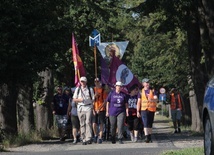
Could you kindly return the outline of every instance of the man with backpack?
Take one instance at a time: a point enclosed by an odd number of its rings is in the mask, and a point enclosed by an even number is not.
[[[93,104],[94,98],[94,94],[93,89],[87,86],[87,79],[86,77],[82,77],[81,76],[80,81],[81,86],[76,88],[73,97],[73,101],[77,103],[77,110],[78,116],[80,123],[80,129],[82,141],[83,146],[84,145],[91,144],[92,132],[92,127],[91,123]]]

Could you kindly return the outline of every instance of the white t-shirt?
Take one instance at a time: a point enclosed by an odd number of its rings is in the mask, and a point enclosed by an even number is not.
[[[84,99],[84,102],[78,102],[77,107],[77,111],[88,111],[92,109],[93,107],[94,96],[94,92],[92,88],[90,88],[91,96],[90,98],[89,89],[87,86],[85,88],[81,87],[77,87],[75,90],[73,97],[73,99],[77,99],[82,98]],[[91,98],[92,96],[92,100]]]

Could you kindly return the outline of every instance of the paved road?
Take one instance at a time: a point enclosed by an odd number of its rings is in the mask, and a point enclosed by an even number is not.
[[[57,140],[44,141],[44,142],[37,144],[33,144],[15,148],[10,148],[9,151],[11,152],[1,152],[1,155],[21,155],[25,154],[34,155],[38,155],[42,154],[49,155],[69,155],[67,154],[76,155],[85,155],[83,154],[92,155],[107,155],[111,154],[118,155],[137,155],[141,154],[146,155],[160,155],[163,151],[168,150],[196,147],[203,147],[203,136],[194,136],[188,131],[184,131],[180,134],[173,134],[173,129],[169,125],[169,120],[168,120],[161,116],[155,116],[155,121],[153,130],[154,134],[152,135],[153,143],[144,143],[141,141],[134,143],[129,140],[124,141],[124,144],[111,144],[111,142],[103,142],[103,144],[92,144],[84,146],[80,143],[73,145],[71,140],[67,140],[62,143]]]

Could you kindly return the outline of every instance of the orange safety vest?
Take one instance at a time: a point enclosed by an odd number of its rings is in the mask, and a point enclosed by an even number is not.
[[[172,110],[175,110],[176,108],[176,101],[175,96],[176,94],[173,93],[169,96],[171,96],[171,100],[170,104],[171,102],[170,106]],[[178,107],[177,108],[180,108],[178,109],[182,110],[182,106],[180,94],[177,94],[178,101],[177,99],[178,103]]]
[[[94,91],[95,93],[99,93],[101,95],[99,97],[95,99],[94,106],[94,110],[96,111],[100,110],[98,111],[105,111],[105,106],[104,106],[101,108],[100,108],[103,104],[106,98],[107,98],[107,94],[103,88],[100,88],[94,87]]]
[[[152,102],[148,101],[148,99],[145,93],[145,91],[146,90],[142,89],[141,102],[141,110],[148,110],[152,112],[155,112],[156,110],[156,102]],[[149,97],[149,98],[154,99],[154,95],[152,90],[150,90]]]

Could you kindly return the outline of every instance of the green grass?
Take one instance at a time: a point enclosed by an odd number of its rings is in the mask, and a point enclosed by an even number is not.
[[[31,132],[33,133],[25,134],[13,135],[9,135],[4,139],[2,143],[5,148],[11,147],[15,147],[24,145],[33,143],[38,142],[42,141],[41,140],[41,139],[37,133],[35,132]]]
[[[190,148],[178,150],[173,150],[165,151],[160,155],[203,155],[204,154],[204,150],[203,147],[199,147],[195,148]]]
[[[48,130],[42,130],[38,132],[39,131],[31,131],[30,133],[26,134],[10,135],[4,136],[4,138],[2,142],[2,147],[0,147],[0,152],[5,148],[21,146],[29,144],[41,142],[44,139],[54,138],[57,134],[57,130],[55,129],[50,129]]]

